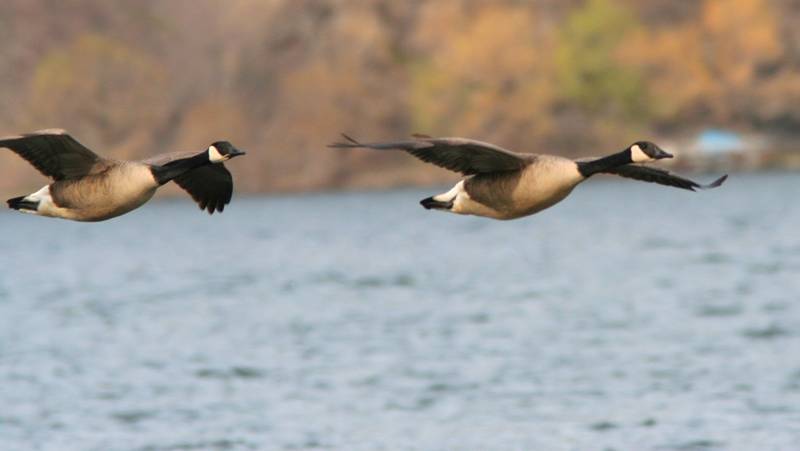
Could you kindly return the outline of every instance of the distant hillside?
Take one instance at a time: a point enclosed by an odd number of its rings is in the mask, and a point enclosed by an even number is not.
[[[65,127],[88,145],[111,156],[133,158],[161,151],[199,149],[216,139],[228,139],[249,152],[246,160],[236,162],[237,189],[252,191],[288,191],[350,186],[386,186],[437,182],[453,176],[397,153],[331,151],[324,146],[344,131],[364,139],[394,138],[414,132],[477,137],[520,150],[586,155],[615,150],[636,138],[653,138],[712,126],[764,133],[792,134],[800,129],[800,1],[796,0],[610,0],[462,1],[234,0],[191,0],[119,2],[102,1],[6,0],[0,4],[0,132],[11,133],[51,127]],[[0,194],[12,194],[43,182],[19,160],[0,153]]]

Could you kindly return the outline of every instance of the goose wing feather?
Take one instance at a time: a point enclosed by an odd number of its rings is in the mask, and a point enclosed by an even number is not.
[[[222,212],[225,206],[230,203],[233,191],[233,179],[231,174],[222,163],[216,163],[194,169],[172,180],[187,192],[201,209],[207,210],[212,215],[215,211]],[[163,165],[172,161],[193,156],[197,152],[178,152],[156,156],[143,161],[143,162],[150,165]]]
[[[666,170],[649,166],[631,164],[615,168],[605,172],[645,182],[649,182],[684,189],[692,191],[710,189],[720,186],[728,178],[727,173],[709,184],[702,184],[678,175]]]
[[[518,154],[494,145],[480,141],[457,137],[443,138],[433,138],[422,135],[413,135],[414,139],[399,141],[368,143],[362,143],[348,136],[343,134],[346,141],[332,143],[328,147],[339,148],[367,148],[381,150],[403,150],[422,160],[446,169],[468,175],[519,170],[528,165],[535,157],[531,155]]]
[[[6,137],[0,138],[0,147],[4,147],[13,151],[30,163],[43,174],[56,180],[75,179],[94,173],[105,168],[105,160],[80,143],[63,130],[59,129],[46,129],[27,134]]]
[[[710,189],[718,187],[724,183],[729,176],[726,174],[708,184],[702,184],[676,174],[664,169],[640,164],[629,164],[607,170],[603,172],[641,181],[660,184],[688,190],[692,191]],[[592,160],[596,157],[588,157],[575,160],[579,162]]]

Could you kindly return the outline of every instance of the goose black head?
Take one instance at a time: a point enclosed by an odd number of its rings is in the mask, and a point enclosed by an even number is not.
[[[208,157],[210,162],[215,163],[220,163],[228,160],[236,156],[245,155],[245,152],[236,148],[230,143],[226,141],[216,141],[208,147]]]
[[[673,158],[673,155],[665,151],[652,142],[646,141],[638,141],[629,147],[630,156],[633,163],[638,163],[657,160],[667,158]]]

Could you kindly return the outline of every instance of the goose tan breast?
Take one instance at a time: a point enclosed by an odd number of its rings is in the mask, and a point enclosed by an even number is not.
[[[152,198],[158,186],[148,167],[144,165],[122,163],[113,166],[101,173],[87,176],[79,180],[58,182],[54,184],[54,199],[59,205],[71,210],[78,220],[93,221],[106,219],[126,213],[142,205]]]
[[[564,199],[583,179],[573,161],[563,158],[545,155],[538,158],[535,162],[518,172],[509,173],[481,174],[468,180],[466,186],[471,198],[480,203],[495,210],[501,219],[511,219],[535,213],[551,206]]]

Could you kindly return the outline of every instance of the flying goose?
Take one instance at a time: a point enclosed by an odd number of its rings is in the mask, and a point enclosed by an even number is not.
[[[467,176],[447,192],[424,199],[420,202],[425,209],[438,209],[460,214],[474,215],[506,220],[530,215],[552,206],[565,198],[579,184],[594,174],[605,173],[689,190],[714,188],[719,186],[726,180],[727,174],[707,185],[702,185],[659,168],[639,164],[673,156],[649,141],[639,141],[621,151],[602,158],[586,158],[575,160],[552,155],[516,153],[488,143],[458,137],[434,138],[424,135],[413,135],[413,139],[393,142],[362,143],[344,134],[345,142],[335,142],[328,146],[335,148],[366,148],[382,150],[403,150],[422,160]]]
[[[37,192],[7,200],[9,207],[26,213],[82,221],[101,221],[124,214],[141,206],[153,196],[157,188],[172,180],[189,193],[199,206],[211,214],[215,211],[221,212],[231,199],[233,185],[231,173],[221,163],[244,153],[226,141],[215,142],[202,152],[169,154],[141,161],[124,161],[102,158],[81,144],[62,129],[48,129],[22,135],[0,138],[0,146],[12,150],[54,181]]]

